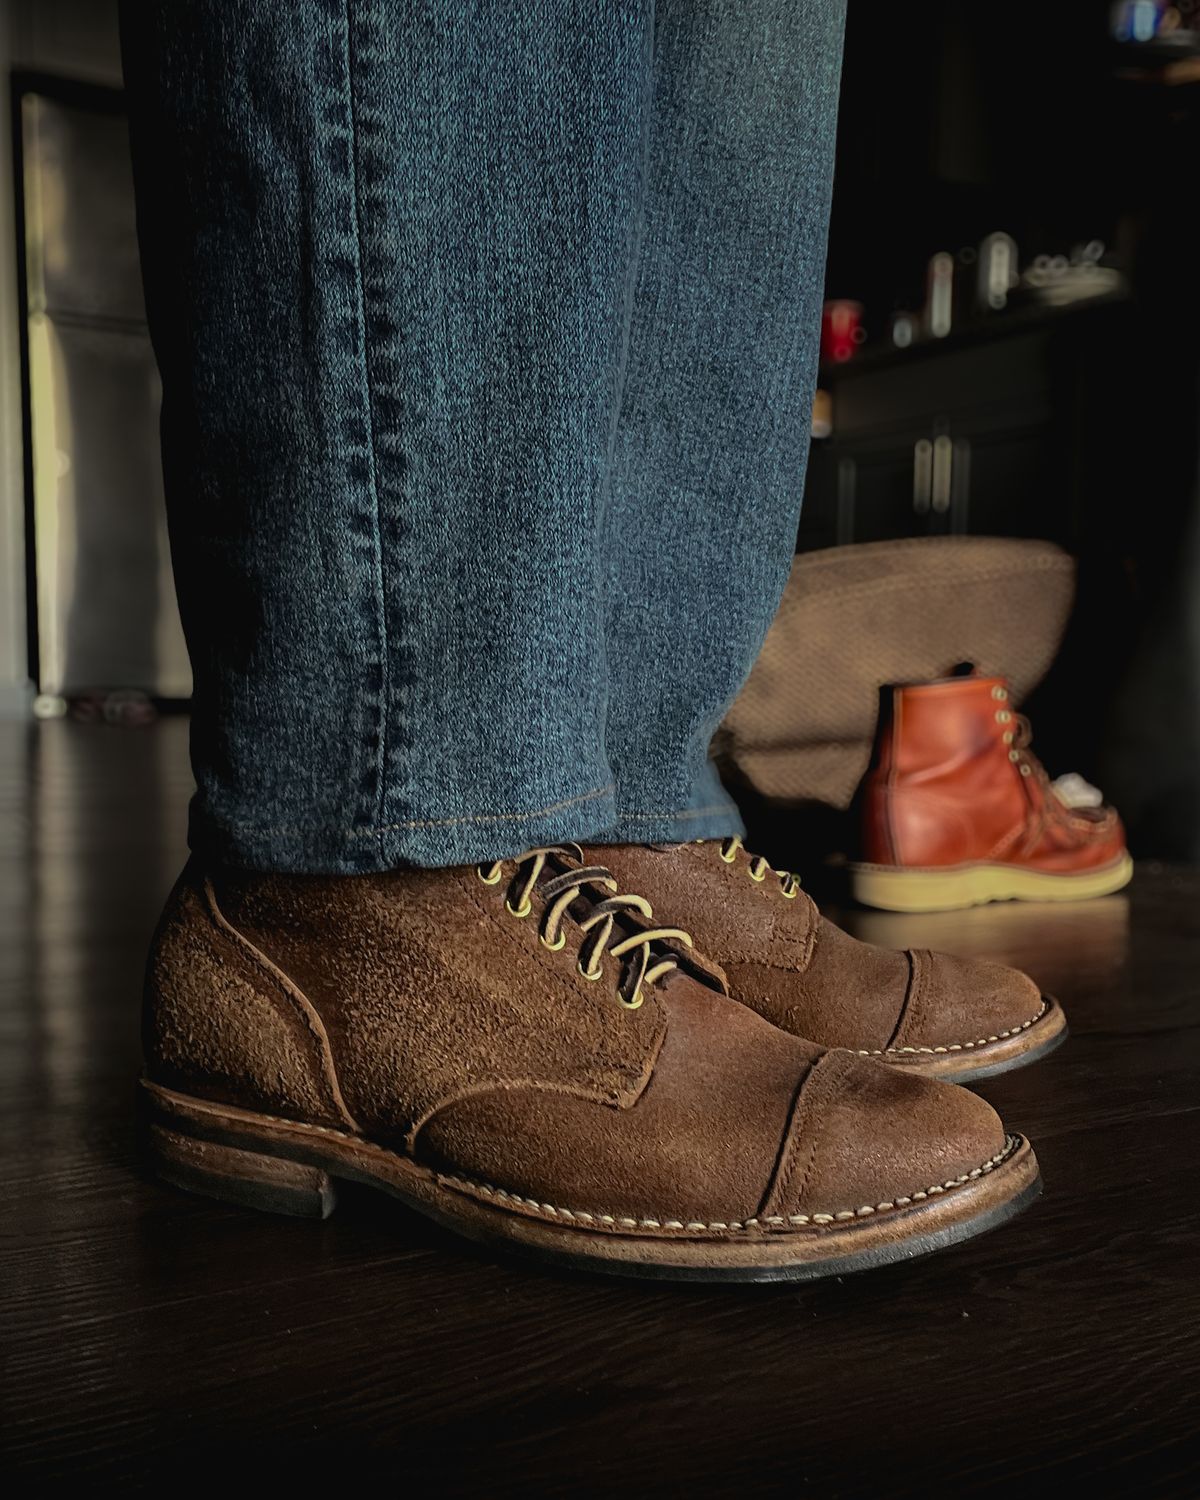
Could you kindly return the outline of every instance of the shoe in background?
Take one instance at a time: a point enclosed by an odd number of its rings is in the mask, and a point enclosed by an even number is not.
[[[720,728],[714,747],[724,781],[739,803],[753,847],[777,864],[801,871],[807,884],[832,901],[845,899],[844,870],[829,859],[854,853],[858,840],[854,795],[869,765],[881,687],[889,682],[930,680],[944,675],[960,660],[982,661],[1006,676],[1018,702],[1045,676],[1060,647],[1075,597],[1075,562],[1050,542],[975,537],[930,537],[845,546],[797,555],[782,601],[751,675]]]
[[[1058,789],[1030,749],[1031,731],[1028,721],[1013,711],[1009,685],[1004,677],[978,675],[969,667],[940,681],[889,687],[881,693],[880,723],[874,758],[861,793],[863,863],[851,867],[851,889],[867,905],[908,912],[948,910],[1008,899],[1048,901],[1079,900],[1109,894],[1127,884],[1133,870],[1119,816],[1068,780]]]

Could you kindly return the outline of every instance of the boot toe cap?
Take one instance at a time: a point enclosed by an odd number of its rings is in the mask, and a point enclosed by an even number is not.
[[[888,1053],[974,1050],[1006,1039],[1031,1028],[1047,1007],[1038,986],[1024,973],[997,963],[937,953],[915,952],[911,955],[913,978],[902,1016]]]
[[[936,1195],[991,1170],[1009,1147],[1009,1139],[997,1114],[986,1102],[963,1088],[915,1076],[843,1053],[830,1053],[816,1101],[799,1100],[792,1138],[798,1148],[777,1180],[774,1211],[785,1214],[843,1215],[877,1211]]]

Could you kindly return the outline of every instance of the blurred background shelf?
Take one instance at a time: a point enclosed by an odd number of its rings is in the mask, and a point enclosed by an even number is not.
[[[1054,772],[1078,770],[1099,784],[1125,815],[1136,852],[1167,857],[1200,859],[1200,302],[1194,225],[1195,169],[1200,157],[1200,5],[1068,0],[1053,6],[902,1],[883,7],[850,0],[826,295],[849,306],[856,336],[821,365],[821,395],[797,544],[800,550],[931,535],[1026,537],[1062,544],[1078,562],[1078,601],[1061,657],[1032,703],[1040,751]],[[1011,247],[1015,262],[992,307],[982,295],[981,252],[997,234]],[[946,279],[940,304],[930,292],[935,256]]]
[[[870,348],[846,363],[824,367],[821,380],[832,401],[834,435],[814,445],[799,533],[800,549],[918,535],[950,533],[1044,538],[1078,550],[1087,545],[1089,530],[1123,490],[1114,465],[1122,416],[1129,406],[1135,313],[1129,298],[1108,297],[1064,309],[998,315],[987,324],[906,349]]]

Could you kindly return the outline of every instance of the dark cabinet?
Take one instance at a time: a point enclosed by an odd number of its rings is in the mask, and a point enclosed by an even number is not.
[[[798,544],[802,548],[948,533],[1043,538],[1077,549],[1085,521],[1115,504],[1121,397],[1129,379],[1128,304],[1116,299],[1056,312],[1013,314],[960,336],[902,351],[875,353],[822,372],[833,403],[833,437],[814,444]]]
[[[954,530],[963,534],[1044,538],[1070,547],[1075,542],[1069,482],[1070,459],[1052,423],[1042,427],[1000,432],[982,432],[963,439],[965,469],[955,502]]]

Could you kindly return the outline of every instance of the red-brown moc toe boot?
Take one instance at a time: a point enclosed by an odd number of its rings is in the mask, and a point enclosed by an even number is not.
[[[771,870],[763,857],[749,855],[735,838],[678,845],[591,847],[588,854],[611,869],[623,885],[642,891],[658,910],[671,911],[705,950],[719,957],[733,996],[782,1029],[829,1047],[845,1048],[908,1071],[946,1080],[969,1081],[1008,1071],[1044,1056],[1066,1038],[1062,1008],[1021,972],[997,964],[920,950],[895,951],[858,941],[823,917],[792,874]]]
[[[372,1185],[463,1235],[557,1263],[628,1275],[711,1280],[806,1279],[910,1258],[982,1232],[1012,1216],[1038,1192],[1037,1164],[1026,1141],[1007,1135],[991,1107],[964,1091],[897,1075],[845,1052],[829,1052],[778,1030],[727,997],[720,971],[693,956],[685,932],[651,925],[648,905],[572,849],[544,849],[492,866],[334,879],[186,870],[170,899],[152,947],[147,979],[145,1096],[149,1148],[161,1176],[191,1190],[270,1210],[325,1216],[341,1179]]]
[[[895,686],[886,693],[875,758],[863,786],[863,862],[852,869],[854,895],[865,904],[891,910],[919,912],[961,908],[997,900],[1081,900],[1109,894],[1128,883],[1133,870],[1119,817],[1112,808],[1068,808],[1029,749],[1029,721],[1013,712],[1005,679],[970,675],[913,686]]]

